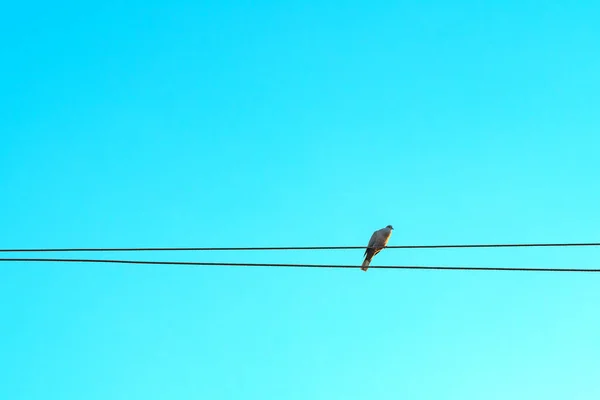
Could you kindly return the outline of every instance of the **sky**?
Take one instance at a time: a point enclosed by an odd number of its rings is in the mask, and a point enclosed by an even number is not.
[[[373,231],[392,223],[395,229],[389,244],[576,242],[599,241],[600,103],[599,3],[590,1],[372,1],[194,2],[174,1],[36,2],[6,3],[0,16],[0,248],[76,247],[365,246]],[[590,274],[448,271],[192,267],[18,262],[0,264],[0,399],[348,399],[598,399],[600,366],[600,277]],[[599,248],[514,248],[510,249],[383,250],[371,265],[437,265],[547,268],[600,268]],[[341,264],[361,265],[362,250],[345,251],[79,254],[75,256],[159,260]]]

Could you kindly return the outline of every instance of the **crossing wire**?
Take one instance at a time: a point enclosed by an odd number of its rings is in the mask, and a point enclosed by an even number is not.
[[[301,264],[261,263],[236,263],[214,262],[174,261],[157,261],[135,260],[105,259],[80,259],[46,258],[0,258],[0,262],[42,262],[51,263],[55,262],[74,263],[100,263],[123,264],[152,265],[189,266],[236,267],[267,267],[290,268],[339,268],[348,269],[361,267],[356,265]],[[450,270],[473,271],[509,271],[532,272],[558,272],[581,273],[599,273],[600,269],[564,268],[534,268],[512,267],[481,267],[459,266],[428,266],[406,265],[386,265],[380,266],[374,265],[369,267],[375,269],[394,269],[417,270]]]

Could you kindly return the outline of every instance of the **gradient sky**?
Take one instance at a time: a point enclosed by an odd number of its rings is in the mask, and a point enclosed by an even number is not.
[[[87,3],[58,1],[6,3],[0,16],[0,248],[51,247],[365,245],[373,231],[391,223],[396,228],[389,244],[599,241],[600,103],[600,5],[593,1],[331,2],[216,2],[143,1]],[[600,276],[584,274],[297,269],[5,263],[0,265],[0,399],[132,400],[137,399],[546,399],[598,399],[600,395]],[[600,249],[383,250],[372,264],[393,264],[599,268]],[[362,251],[241,253],[101,254],[106,257],[208,261],[361,264]]]

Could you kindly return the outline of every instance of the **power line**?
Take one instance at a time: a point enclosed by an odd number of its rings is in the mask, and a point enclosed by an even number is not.
[[[326,250],[364,250],[367,246],[293,246],[289,247],[141,247],[119,248],[43,248],[21,249],[0,249],[2,253],[13,252],[126,252],[149,251],[281,251]],[[600,246],[600,242],[583,242],[581,243],[525,243],[517,244],[513,243],[509,244],[453,244],[431,245],[407,245],[387,246],[386,249],[445,249],[468,248],[506,248],[529,247],[587,247]]]
[[[120,260],[118,259],[72,259],[50,258],[0,258],[0,262],[56,262],[79,263],[101,263],[124,264],[161,265],[194,266],[238,267],[269,267],[292,268],[341,268],[345,269],[354,268],[359,268],[359,265],[337,265],[315,264],[291,264],[269,263],[235,263],[213,262],[171,261]],[[560,268],[544,268],[498,267],[480,267],[458,266],[423,266],[395,265],[373,266],[373,265],[368,268],[381,269],[431,270],[451,270],[474,271],[509,271],[532,272],[559,272],[600,273],[600,269]]]

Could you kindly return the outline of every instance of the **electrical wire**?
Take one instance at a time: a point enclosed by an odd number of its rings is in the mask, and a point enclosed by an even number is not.
[[[141,247],[119,248],[42,248],[20,249],[0,249],[0,253],[17,252],[125,252],[158,251],[285,251],[324,250],[364,250],[367,246],[294,246],[290,247]],[[386,249],[446,249],[469,248],[505,248],[528,247],[587,247],[600,246],[600,242],[582,242],[580,243],[536,243],[482,244],[453,244],[431,245],[406,245],[386,246]]]
[[[360,265],[338,265],[316,264],[292,264],[270,263],[236,263],[214,262],[172,261],[118,260],[120,259],[73,259],[51,258],[0,258],[0,262],[55,262],[78,263],[101,263],[155,265],[196,266],[235,267],[269,267],[292,268],[341,268],[345,269],[354,268],[360,268]],[[395,269],[418,270],[451,270],[474,271],[509,271],[532,272],[559,272],[582,273],[600,273],[600,269],[562,268],[533,268],[511,267],[480,267],[458,266],[425,266],[403,265],[385,265],[381,266],[373,265],[368,268],[379,269]]]

